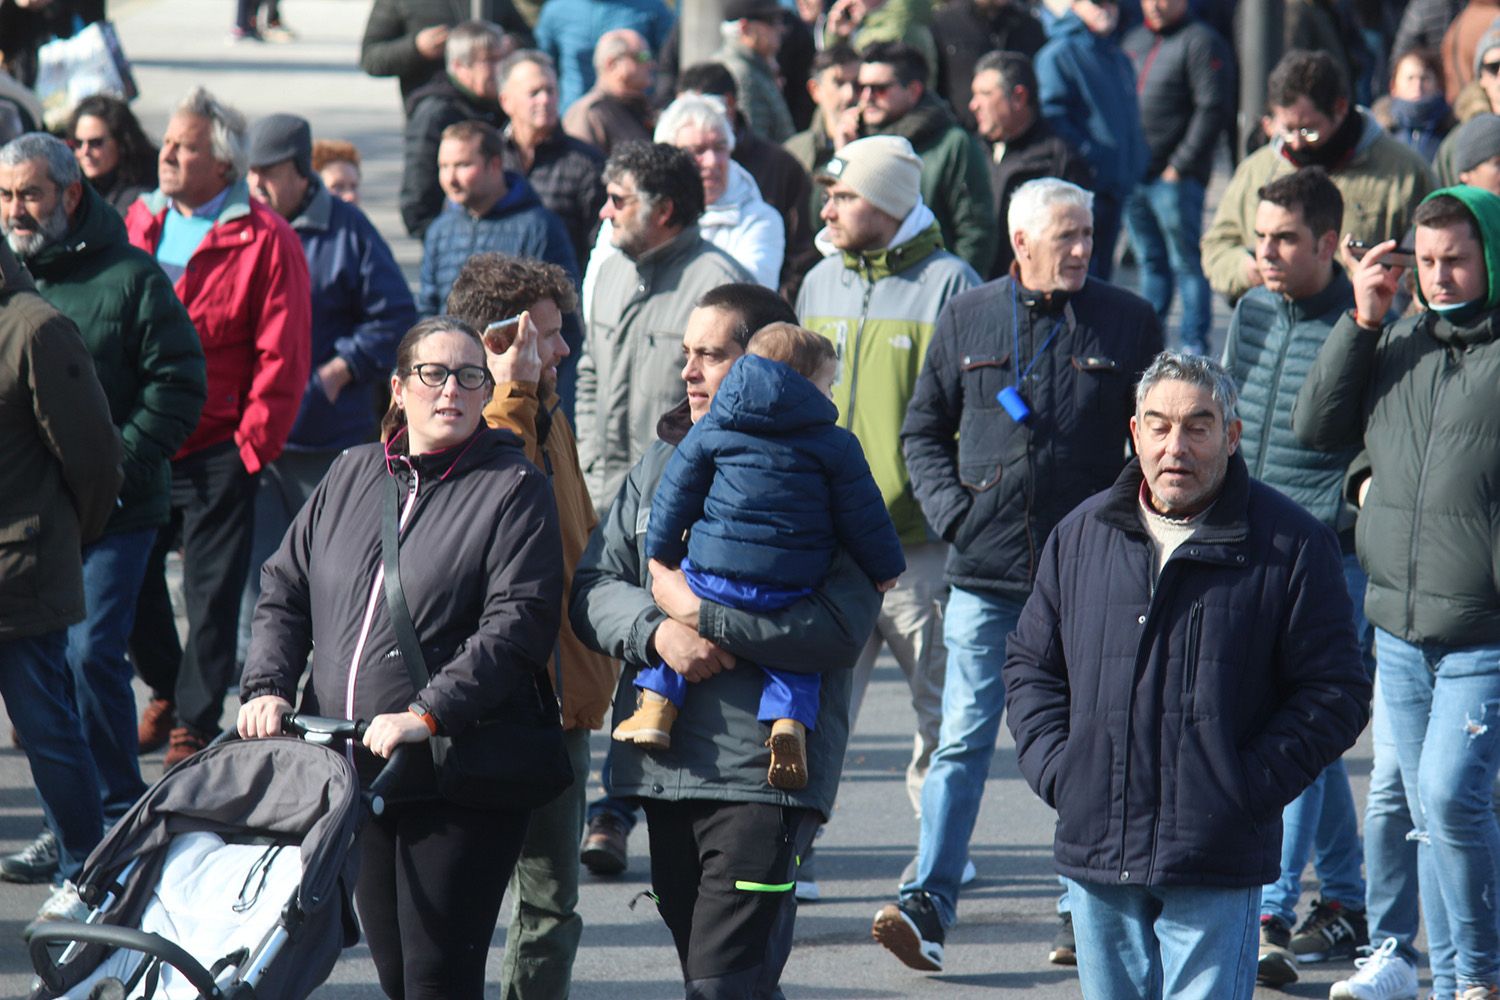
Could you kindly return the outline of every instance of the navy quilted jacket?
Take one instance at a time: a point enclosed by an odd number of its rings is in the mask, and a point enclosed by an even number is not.
[[[1153,586],[1154,550],[1138,512],[1143,473],[1133,460],[1114,484],[1063,519],[1046,543],[1031,596],[1009,641],[1003,674],[1019,769],[1036,793],[1058,812],[1054,848],[1057,871],[1079,881],[1119,885],[1188,885],[1248,887],[1272,882],[1279,872],[1282,809],[1355,741],[1368,719],[1371,684],[1359,657],[1338,547],[1332,532],[1290,499],[1249,477],[1243,460],[1231,456],[1223,491],[1193,535],[1172,554]]]
[[[893,579],[906,569],[900,542],[856,437],[836,424],[837,408],[808,380],[783,364],[748,354],[737,361],[716,392],[710,410],[688,433],[667,465],[652,505],[647,541],[648,555],[674,565],[686,554],[697,569],[725,577],[790,588],[816,587],[827,573],[836,544],[845,547],[874,583]]]

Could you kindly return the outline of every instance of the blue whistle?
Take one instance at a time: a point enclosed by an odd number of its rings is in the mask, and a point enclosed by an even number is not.
[[[1032,415],[1029,406],[1016,387],[1008,386],[997,393],[997,400],[1002,406],[1013,421],[1019,424],[1026,424]]]

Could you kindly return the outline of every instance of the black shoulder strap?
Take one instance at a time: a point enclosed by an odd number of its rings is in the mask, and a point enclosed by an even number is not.
[[[415,693],[426,687],[430,680],[400,580],[399,552],[400,490],[396,476],[390,474],[387,478],[388,487],[383,506],[382,549],[385,595],[400,652],[409,672]]]

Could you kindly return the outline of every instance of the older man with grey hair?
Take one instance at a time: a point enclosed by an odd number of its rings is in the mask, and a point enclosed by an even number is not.
[[[189,756],[219,732],[223,698],[234,672],[240,595],[249,567],[256,479],[261,469],[280,455],[298,413],[310,370],[311,310],[308,265],[299,239],[285,220],[250,196],[245,174],[245,123],[242,116],[197,86],[177,108],[167,125],[159,157],[159,188],[133,204],[125,221],[131,243],[153,256],[171,280],[198,333],[206,360],[207,401],[195,428],[172,458],[171,521],[157,536],[140,596],[132,642],[132,660],[154,693],[138,734],[143,750],[157,749],[170,737],[169,766]],[[189,641],[179,649],[164,577],[165,556],[181,539]]]
[[[138,767],[135,701],[126,651],[140,589],[157,529],[167,522],[170,503],[170,460],[197,423],[205,393],[203,352],[190,319],[160,267],[146,254],[131,246],[119,214],[85,182],[68,145],[45,133],[28,133],[0,148],[0,231],[35,280],[38,292],[81,331],[124,445],[124,486],[101,536],[82,547],[85,617],[67,628],[67,659],[107,825],[119,819],[145,790]],[[59,866],[58,844],[50,828],[22,852],[0,859],[0,878],[21,882],[46,880]]]
[[[1162,347],[1160,323],[1146,300],[1088,276],[1093,230],[1091,193],[1062,180],[1040,179],[1021,186],[1011,200],[1008,223],[1017,266],[1012,274],[955,296],[943,307],[900,434],[912,488],[932,531],[951,544],[944,575],[951,588],[944,620],[944,640],[948,651],[939,738],[922,791],[920,838],[915,876],[901,885],[899,900],[878,911],[873,936],[912,969],[942,970],[944,930],[953,923],[968,846],[988,775],[1004,703],[998,668],[1006,639],[1030,593],[1043,541],[1067,512],[1114,480],[1127,451],[1132,382]]]
[[[1241,429],[1233,380],[1219,364],[1195,355],[1162,353],[1137,384],[1130,434],[1137,454],[1109,487],[1063,518],[1039,553],[1034,588],[1008,641],[1003,677],[1019,769],[1035,792],[1058,813],[1054,860],[1068,887],[1081,983],[1085,996],[1249,1000],[1254,994],[1261,885],[1279,872],[1282,809],[1355,741],[1368,719],[1371,686],[1360,656],[1334,532],[1292,500],[1252,478],[1238,450]]]
[[[650,45],[637,31],[617,28],[600,37],[593,54],[596,81],[593,87],[566,109],[562,125],[570,135],[596,146],[606,157],[625,142],[650,140],[655,113],[650,97],[655,65]]]

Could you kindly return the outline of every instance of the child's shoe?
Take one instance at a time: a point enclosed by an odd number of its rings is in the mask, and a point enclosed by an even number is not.
[[[669,750],[671,743],[670,733],[678,714],[678,708],[664,697],[652,691],[640,690],[638,694],[638,706],[636,711],[614,729],[612,736],[613,740]]]
[[[800,790],[806,786],[808,779],[806,756],[806,730],[804,725],[792,719],[779,719],[773,723],[771,735],[767,743],[771,750],[771,756],[767,779],[770,786],[785,790]]]

